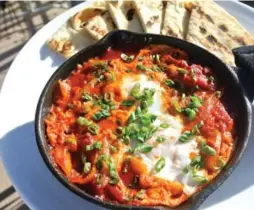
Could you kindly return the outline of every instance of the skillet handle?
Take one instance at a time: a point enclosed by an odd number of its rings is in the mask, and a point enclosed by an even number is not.
[[[231,67],[235,71],[242,86],[250,102],[252,103],[254,98],[254,45],[252,46],[248,46],[236,48],[232,50],[233,54],[235,58],[235,63],[237,67]]]

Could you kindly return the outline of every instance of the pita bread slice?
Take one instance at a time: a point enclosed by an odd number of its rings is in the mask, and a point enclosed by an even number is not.
[[[135,7],[143,27],[144,31],[148,33],[160,34],[161,28],[162,17],[163,9],[163,4],[161,0],[136,0],[134,3]]]
[[[233,55],[231,51],[234,48],[247,45],[254,45],[254,39],[240,24],[236,19],[229,14],[223,9],[214,2],[209,1],[207,2],[200,2],[193,7],[190,19],[186,40],[196,44],[208,50],[216,55],[220,58],[226,63],[234,65],[234,59]]]
[[[165,12],[163,24],[161,33],[164,35],[171,36],[183,39],[185,38],[190,17],[190,13],[185,7],[185,3],[184,1],[176,0],[169,0],[166,5],[165,8]]]
[[[47,42],[48,46],[53,50],[62,55],[66,58],[68,58],[75,54],[82,49],[90,45],[96,41],[88,34],[84,31],[78,33],[78,32],[72,29],[68,23],[66,24],[65,24],[59,29],[57,31]]]
[[[108,4],[108,8],[111,15],[118,29],[128,30],[136,32],[143,32],[143,29],[140,21],[137,15],[137,13],[134,6],[134,1],[130,1],[121,0],[117,1],[109,1]]]
[[[87,21],[86,25],[84,27],[85,29],[94,39],[99,40],[109,32],[115,29],[116,29],[115,25],[112,18],[111,17],[109,12],[107,11],[105,12],[104,12],[100,15],[98,15],[94,17]]]
[[[102,12],[106,11],[106,2],[101,0],[100,1],[96,0],[98,1],[93,1],[93,3],[87,6],[80,11],[75,14],[70,20],[71,25],[73,29],[79,31],[83,29],[84,27],[84,26],[88,20],[96,16],[97,15],[101,14]]]

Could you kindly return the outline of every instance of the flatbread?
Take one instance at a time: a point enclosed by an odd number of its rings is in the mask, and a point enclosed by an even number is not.
[[[187,29],[190,17],[190,13],[185,7],[185,3],[184,1],[176,0],[168,0],[165,7],[165,12],[163,24],[161,34],[169,36],[177,37],[178,38],[185,39],[187,31]]]
[[[234,48],[243,46],[248,45],[254,45],[254,39],[240,24],[236,19],[229,14],[223,9],[214,2],[209,1],[207,2],[200,2],[195,5],[192,10],[189,24],[188,29],[186,40],[198,45],[208,50],[213,53],[220,58],[226,63],[234,65],[234,59],[233,55],[231,51]]]
[[[66,58],[68,58],[75,54],[82,49],[90,45],[96,41],[89,35],[89,34],[84,31],[80,32],[79,33],[71,28],[69,23],[65,23],[67,24],[62,25],[60,29],[58,29],[56,33],[47,41],[48,46],[53,50],[62,55]]]
[[[108,11],[104,12],[100,15],[98,15],[94,17],[87,21],[86,26],[85,24],[84,28],[94,39],[99,40],[109,32],[115,29],[116,29],[116,27]]]
[[[163,8],[163,4],[161,0],[136,0],[134,4],[139,17],[143,27],[144,31],[148,33],[160,34],[161,28],[162,18]]]
[[[108,8],[111,15],[118,29],[128,30],[136,32],[143,32],[143,29],[140,21],[135,8],[134,5],[134,1],[130,1],[120,0],[118,1],[109,1],[108,4]]]
[[[87,6],[80,11],[75,14],[70,20],[71,25],[73,29],[79,31],[83,29],[87,21],[95,16],[100,14],[105,11],[106,11],[106,2],[101,0],[96,0],[95,2],[94,0],[92,4]]]

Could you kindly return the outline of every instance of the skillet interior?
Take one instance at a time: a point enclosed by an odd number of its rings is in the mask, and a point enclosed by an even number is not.
[[[133,33],[128,31],[118,30],[110,33],[97,43],[89,47],[84,49],[72,57],[59,67],[59,68],[51,77],[45,87],[40,97],[36,110],[35,125],[35,129],[37,144],[44,160],[51,172],[55,175],[57,179],[73,192],[85,199],[104,207],[112,209],[170,209],[172,208],[160,207],[135,207],[104,202],[86,193],[67,180],[50,157],[48,153],[49,149],[47,140],[45,134],[44,118],[48,115],[52,102],[52,93],[59,79],[64,79],[69,75],[71,71],[75,69],[78,63],[82,63],[90,58],[101,55],[106,51],[108,47],[114,47],[118,48],[133,47],[141,48],[150,44],[166,44],[184,50],[189,56],[191,61],[211,68],[217,77],[220,84],[221,84],[225,87],[225,95],[228,96],[224,99],[228,107],[230,113],[239,113],[233,116],[236,123],[236,147],[230,160],[225,168],[221,172],[206,188],[192,196],[190,199],[178,207],[173,209],[180,210],[196,210],[208,196],[220,186],[232,172],[235,167],[241,158],[246,147],[250,132],[251,122],[251,108],[250,104],[242,90],[240,83],[234,71],[215,56],[207,51],[193,44],[175,38],[159,35]]]

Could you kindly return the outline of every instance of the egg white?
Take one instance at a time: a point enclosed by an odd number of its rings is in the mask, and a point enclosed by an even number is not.
[[[183,127],[181,120],[167,113],[164,109],[162,105],[162,99],[165,89],[159,85],[161,84],[151,80],[144,74],[140,74],[139,76],[135,77],[128,77],[124,78],[122,86],[122,90],[126,97],[128,96],[131,90],[136,83],[140,83],[142,91],[145,88],[154,88],[156,91],[154,95],[154,101],[153,105],[149,107],[149,112],[153,114],[157,115],[157,119],[155,120],[154,125],[158,126],[163,123],[170,125],[167,129],[159,128],[154,134],[146,143],[147,144],[155,146],[152,151],[148,153],[140,153],[136,155],[142,159],[151,175],[165,179],[169,181],[177,181],[183,184],[184,188],[184,192],[189,195],[193,193],[196,189],[199,184],[193,180],[190,174],[184,174],[183,169],[191,163],[190,154],[191,152],[198,153],[198,149],[197,144],[195,137],[186,143],[181,143],[178,141],[181,135]],[[156,163],[160,157],[165,157],[165,165],[160,172],[157,173],[154,169]],[[161,143],[156,142],[157,137],[162,136],[167,140]]]

